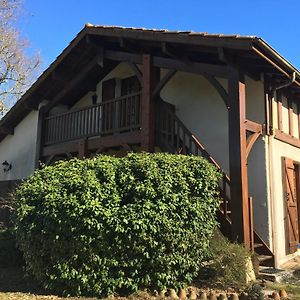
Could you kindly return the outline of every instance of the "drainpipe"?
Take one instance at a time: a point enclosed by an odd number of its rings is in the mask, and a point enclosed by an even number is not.
[[[269,109],[270,117],[270,135],[268,138],[268,145],[269,167],[269,173],[270,187],[271,209],[272,234],[272,241],[274,254],[277,252],[278,246],[276,242],[277,230],[276,225],[277,223],[275,219],[275,207],[274,198],[275,194],[274,192],[274,188],[276,185],[275,179],[273,175],[274,170],[273,159],[273,141],[274,137],[273,122],[273,101],[275,96],[275,92],[276,92],[281,89],[288,87],[294,83],[296,79],[296,72],[293,72],[292,76],[289,80],[289,81],[285,83],[272,88],[269,95],[270,99]],[[279,262],[277,258],[276,260],[277,255],[275,255],[275,267],[278,267]]]
[[[270,103],[269,109],[270,115],[270,130],[272,136],[274,131],[273,126],[273,100],[275,96],[275,92],[276,92],[281,89],[291,86],[296,80],[296,72],[293,72],[291,78],[285,83],[277,86],[273,86],[270,92],[270,97],[272,100]]]
[[[296,72],[293,72],[292,76],[287,83],[282,84],[276,87],[273,87],[271,91],[271,97],[273,97],[275,92],[283,88],[288,87],[293,84],[296,80]]]

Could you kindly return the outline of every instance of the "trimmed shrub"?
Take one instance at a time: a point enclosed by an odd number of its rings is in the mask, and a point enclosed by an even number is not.
[[[232,243],[217,230],[212,237],[210,244],[210,259],[208,264],[203,268],[201,270],[200,274],[207,279],[209,279],[214,282],[216,280],[225,284],[228,285],[228,284],[237,286],[246,285],[246,259],[250,257],[250,254],[243,245],[236,243]]]
[[[219,205],[219,200],[217,190],[219,175],[215,168],[202,158],[181,155],[133,153],[123,158],[100,156],[92,159],[63,161],[38,171],[20,186],[16,193],[17,204],[15,229],[19,246],[23,252],[28,271],[32,274],[47,288],[69,294],[101,295],[134,291],[140,288],[160,288],[171,287],[178,288],[189,284],[198,273],[201,263],[207,255],[211,235],[217,225],[215,213]]]

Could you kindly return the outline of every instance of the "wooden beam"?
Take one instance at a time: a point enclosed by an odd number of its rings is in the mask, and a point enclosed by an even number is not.
[[[250,226],[250,249],[252,253],[253,256],[254,254],[254,239],[255,241],[254,234],[254,224],[253,207],[253,199],[254,198],[250,197],[248,199],[249,212]]]
[[[159,81],[160,71],[159,69],[154,67],[152,57],[147,54],[143,54],[143,82],[142,87],[141,110],[141,128],[142,134],[141,147],[143,151],[152,152],[154,151],[155,141],[155,102],[152,95],[154,88]]]
[[[44,139],[43,128],[45,112],[45,108],[44,106],[40,108],[38,116],[37,131],[36,149],[35,154],[35,167],[36,169],[40,167],[40,159],[42,150],[42,146],[44,143]]]
[[[95,151],[95,155],[101,154],[106,148],[107,147],[101,146]]]
[[[283,69],[276,63],[271,59],[262,53],[261,51],[254,47],[252,47],[252,51],[253,50],[261,57],[269,63],[276,69],[290,79],[291,79],[292,75],[291,75]],[[300,84],[297,80],[293,83],[296,85],[299,87],[300,87]]]
[[[220,47],[218,47],[218,59],[222,62],[227,64],[228,62],[226,58],[226,57],[225,53],[224,48]]]
[[[210,64],[191,61],[185,61],[177,59],[166,58],[162,57],[155,56],[151,59],[154,67],[169,69],[186,72],[198,74],[209,74],[221,78],[227,78],[227,67],[223,65]],[[137,64],[142,64],[142,55],[138,54],[129,53],[120,51],[109,50],[105,50],[104,55],[106,59],[117,61],[128,61]]]
[[[101,68],[98,63],[99,63],[99,57],[97,56],[89,62],[81,71],[75,78],[68,82],[68,83],[63,90],[48,103],[45,108],[45,113],[49,111],[52,108],[61,100],[71,91],[84,80],[93,69],[97,66]]]
[[[273,130],[273,116],[272,103],[273,99],[271,97],[270,92],[268,79],[266,75],[264,75],[264,107],[265,125],[265,133],[268,135],[270,135],[272,130]]]
[[[283,129],[282,112],[282,100],[281,96],[282,97],[281,93],[278,92],[277,95],[277,109],[278,125],[278,129],[282,131]]]
[[[132,150],[132,148],[130,147],[131,146],[126,143],[125,143],[121,145],[126,151],[131,152]]]
[[[231,48],[229,49],[251,50],[253,43],[252,38],[246,39],[240,39],[232,38],[232,39],[215,36],[205,36],[201,35],[185,34],[177,34],[165,32],[154,32],[151,30],[136,30],[119,28],[105,28],[89,27],[84,30],[88,34],[92,34],[96,36],[104,37],[117,38],[134,39],[137,41],[155,41],[153,42],[162,41],[177,44],[201,46],[216,47]]]
[[[214,87],[219,94],[225,104],[226,107],[229,108],[228,98],[228,94],[227,92],[217,79],[213,76],[208,74],[203,74],[204,78]]]
[[[178,51],[171,46],[167,43],[166,42],[162,42],[161,45],[162,53],[172,58],[178,59]]]
[[[153,66],[161,68],[172,69],[174,69],[180,71],[198,74],[209,74],[218,77],[222,78],[226,78],[227,76],[227,66],[212,64],[202,63],[191,61],[186,61],[167,58],[157,57],[153,57]]]
[[[116,61],[123,62],[123,61],[130,62],[137,64],[142,64],[142,54],[130,53],[122,51],[109,50],[105,49],[104,54],[105,59]]]
[[[121,48],[130,52],[140,52],[140,49],[133,43],[127,39],[120,37],[119,40],[119,44]]]
[[[262,134],[263,128],[264,127],[260,124],[250,120],[246,119],[245,119],[244,123],[245,123],[246,130],[250,131],[250,132]]]
[[[24,102],[23,104],[22,102],[23,107],[28,110],[33,111],[37,111],[38,109],[38,104],[33,104],[28,102]]]
[[[161,91],[173,76],[175,75],[177,71],[175,70],[169,70],[160,81],[156,86],[152,94],[152,99],[154,99],[159,96],[159,95]]]
[[[300,101],[298,101],[297,104],[297,116],[298,130],[298,136],[300,140]]]
[[[246,131],[251,132],[250,136],[248,136],[246,143],[246,154],[247,160],[253,146],[263,131],[263,126],[260,124],[250,120],[246,119],[244,120]]]
[[[241,70],[248,76],[252,79],[256,81],[260,80],[260,70],[253,70],[253,62],[251,63],[247,62],[250,60],[248,58],[242,57],[241,59],[235,55],[229,53],[228,51],[226,52],[224,48],[220,47],[219,46],[217,50],[218,52],[218,58],[223,64],[227,65],[231,64],[232,65],[236,65]]]
[[[78,158],[83,159],[88,157],[87,141],[89,140],[85,139],[81,139],[78,144]]]
[[[258,55],[269,63],[276,69],[282,73],[289,78],[290,78],[290,75],[285,71],[281,68],[274,62],[260,51],[260,50],[254,47],[252,47],[252,50],[256,52]]]
[[[104,48],[102,47],[97,47],[97,63],[102,69],[104,66]]]
[[[56,71],[58,70],[54,70],[51,74],[51,80],[58,82],[65,83],[66,81],[66,75],[64,74],[60,74]]]
[[[0,133],[8,135],[14,135],[14,128],[1,126],[0,129]]]
[[[141,84],[142,84],[142,78],[143,76],[141,71],[137,66],[137,65],[131,62],[127,62],[127,63],[129,66],[133,71]]]
[[[229,66],[228,70],[229,76],[228,82],[229,116],[229,159],[230,167],[231,189],[232,230],[233,234],[233,239],[238,241],[244,243],[247,249],[250,249],[250,226],[249,213],[248,190],[247,165],[246,148],[246,128],[245,124],[246,106],[245,80],[243,75],[234,66]]]
[[[48,157],[47,158],[45,161],[45,165],[48,165],[46,166],[50,165],[50,164],[55,157],[54,153],[53,155],[51,155]]]
[[[286,100],[288,100],[288,119],[289,129],[289,133],[292,137],[294,134],[293,117],[293,102],[291,98],[290,97]]]
[[[298,148],[300,148],[300,139],[294,137],[277,129],[275,129],[275,136],[274,134],[275,139],[279,140],[285,143],[289,144]]]
[[[87,144],[87,149],[90,151],[95,151],[100,148],[108,148],[120,146],[123,144],[133,145],[141,143],[141,131],[133,131],[135,132],[113,135],[109,136],[105,136],[98,138],[88,139]],[[47,157],[52,155],[56,155],[63,154],[67,152],[74,152],[74,149],[78,151],[78,145],[80,140],[74,140],[66,142],[52,145],[44,147],[42,153],[42,157]]]
[[[261,134],[259,132],[255,132],[251,134],[247,139],[246,152],[246,154],[247,160],[250,153],[253,146]]]

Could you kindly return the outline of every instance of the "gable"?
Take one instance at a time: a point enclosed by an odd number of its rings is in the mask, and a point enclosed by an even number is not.
[[[69,45],[4,117],[0,122],[0,141],[8,134],[12,134],[16,125],[33,110],[37,110],[42,101],[54,102],[60,100],[64,105],[71,106],[88,92],[93,89],[96,83],[100,80],[120,62],[125,61],[139,62],[142,53],[149,53],[153,55],[155,63],[165,68],[172,68],[194,72],[206,72],[206,68],[210,67],[220,75],[226,72],[226,66],[228,62],[238,64],[248,75],[257,80],[261,79],[261,73],[265,74],[274,85],[285,83],[292,77],[293,72],[297,72],[295,80],[290,89],[298,98],[300,94],[300,77],[299,72],[264,41],[258,37],[252,36],[228,35],[191,32],[159,30],[153,30],[107,26],[93,26],[88,23]]]

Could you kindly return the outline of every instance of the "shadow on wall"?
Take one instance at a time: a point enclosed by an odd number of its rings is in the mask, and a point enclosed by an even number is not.
[[[13,207],[13,201],[12,194],[15,189],[21,182],[21,180],[11,180],[9,181],[0,181],[0,228],[5,228],[9,227],[10,223],[9,221],[10,219],[10,214]]]

